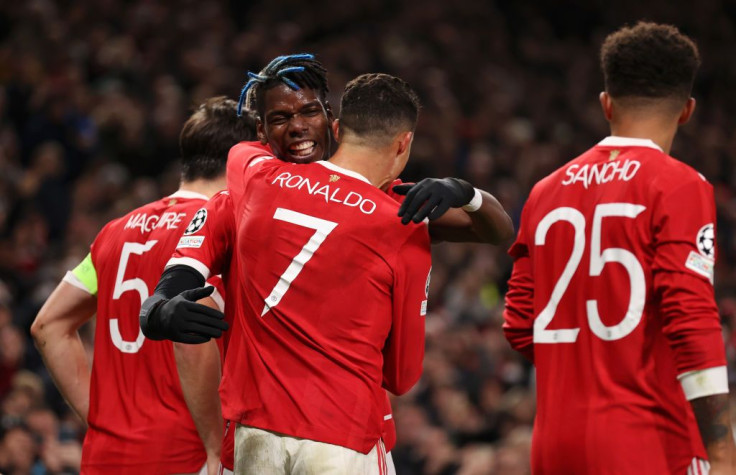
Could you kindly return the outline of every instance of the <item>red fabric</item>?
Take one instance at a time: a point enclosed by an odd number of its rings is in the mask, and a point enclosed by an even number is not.
[[[140,329],[138,316],[142,300],[152,294],[166,263],[195,212],[204,204],[205,200],[177,197],[168,197],[137,209],[122,218],[111,222],[100,232],[92,246],[91,253],[98,278],[98,304],[88,430],[83,445],[82,470],[86,473],[118,473],[134,471],[140,474],[196,472],[204,465],[206,455],[183,397],[175,364],[171,342],[147,340],[135,351]],[[111,326],[118,328],[121,341],[117,343],[126,353],[115,345]],[[215,282],[220,293],[224,295],[224,289]]]
[[[425,224],[401,226],[395,215],[399,206],[392,198],[364,181],[322,163],[299,165],[263,158],[263,149],[244,142],[231,149],[228,165],[228,190],[237,242],[230,265],[242,301],[234,309],[236,330],[231,333],[221,389],[224,417],[240,423],[290,435],[341,445],[367,454],[381,437],[387,408],[382,383],[399,392],[407,390],[420,376],[423,354],[424,318],[421,313],[430,266],[429,237]],[[265,301],[303,246],[317,235],[325,238],[302,267],[278,303],[264,313]],[[174,258],[187,257],[199,261],[213,273],[221,272],[227,248],[179,249]],[[330,231],[317,231],[290,218],[274,218],[278,207],[337,225]],[[228,239],[209,239],[206,233],[205,242],[228,245]],[[223,233],[205,226],[203,232]],[[231,218],[211,222],[227,223]]]
[[[705,274],[693,270],[686,262],[713,263],[707,249],[697,247],[703,228],[716,221],[712,187],[693,169],[653,148],[638,146],[615,147],[598,145],[536,184],[523,211],[519,235],[510,252],[516,260],[507,295],[504,330],[511,344],[536,363],[538,410],[534,429],[532,462],[534,473],[684,473],[693,457],[706,457],[692,411],[676,377],[683,372],[726,364],[712,286]],[[534,335],[534,325],[540,330],[580,329],[574,342],[540,341],[542,334]],[[642,295],[642,305],[632,304],[628,322],[624,324],[632,293]],[[556,309],[549,307],[555,287],[561,296]],[[592,300],[596,302],[602,329],[591,315]],[[554,310],[549,324],[540,318],[545,308]],[[563,273],[568,265],[573,270],[565,289]],[[612,212],[598,220],[597,236],[595,210]],[[626,204],[633,217],[621,216]],[[550,225],[546,231],[541,224],[546,217]],[[620,203],[607,208],[598,205]],[[574,222],[581,228],[576,234]]]
[[[232,472],[234,469],[234,448],[235,430],[236,424],[230,421],[225,421],[225,429],[223,437],[221,457],[221,465]]]

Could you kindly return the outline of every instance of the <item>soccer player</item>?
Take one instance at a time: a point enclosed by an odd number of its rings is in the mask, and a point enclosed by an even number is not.
[[[301,54],[277,57],[257,74],[249,73],[250,80],[241,93],[241,104],[246,103],[257,115],[260,146],[251,147],[254,157],[246,157],[242,153],[236,158],[245,160],[266,154],[289,162],[308,163],[330,157],[332,110],[326,99],[328,91],[326,70],[312,55]],[[419,222],[428,216],[434,220],[430,222],[429,231],[433,241],[465,241],[499,243],[511,239],[513,232],[511,220],[494,197],[486,192],[476,190],[466,182],[452,178],[442,179],[426,179],[415,185],[402,184],[388,189],[389,196],[401,201],[399,193],[408,194],[399,211],[403,223]],[[386,404],[384,441],[389,452],[395,441],[395,432],[388,399]],[[212,392],[201,381],[199,375],[179,365],[180,375],[198,383],[192,385],[191,391]],[[229,430],[223,446],[223,467],[232,470],[232,431]],[[205,206],[209,226],[215,227],[220,216],[215,199]],[[159,328],[158,338],[166,337],[176,340],[176,320],[172,320],[170,329]],[[211,426],[217,415],[192,411],[195,420],[209,420]],[[223,259],[228,260],[232,254],[228,248],[222,248]],[[211,373],[200,365],[199,370],[206,374]],[[392,462],[388,453],[388,467],[392,470]],[[226,270],[224,277],[225,285],[229,281]],[[228,308],[233,308],[237,304],[228,302]],[[452,204],[456,209],[448,209]]]
[[[188,319],[187,312],[180,312],[181,298],[165,299],[185,289],[201,286],[209,274],[223,272],[248,277],[237,279],[235,326],[227,353],[221,391],[225,418],[237,422],[235,472],[244,473],[381,473],[386,470],[385,449],[381,440],[385,397],[382,386],[400,395],[418,380],[422,368],[424,322],[430,266],[429,237],[425,223],[402,226],[396,217],[399,206],[385,191],[403,169],[408,158],[418,111],[418,98],[404,81],[384,74],[363,75],[348,83],[342,101],[340,118],[334,129],[340,147],[329,161],[303,165],[281,162],[248,142],[233,147],[228,162],[228,189],[207,204],[221,216],[215,229],[208,222],[201,231],[202,247],[178,249],[153,296],[144,303],[141,316],[152,322]],[[234,261],[223,260],[222,246],[232,249]],[[206,336],[212,334],[205,330],[189,333]],[[155,336],[156,326],[147,328]]]
[[[673,26],[647,23],[622,28],[607,37],[600,52],[606,90],[599,97],[612,134],[535,185],[524,208],[518,238],[509,251],[515,260],[506,300],[504,331],[511,345],[536,364],[538,406],[533,438],[532,465],[533,473],[598,474],[704,474],[734,473],[734,443],[730,424],[726,365],[719,316],[714,299],[715,211],[712,186],[697,171],[668,155],[679,125],[688,122],[696,103],[690,96],[699,57],[696,45]]]
[[[206,463],[213,472],[219,464],[222,418],[207,432],[201,431],[204,444],[187,409],[189,398],[182,394],[171,342],[146,340],[140,331],[138,317],[141,303],[149,296],[176,246],[198,246],[198,238],[192,238],[200,222],[195,214],[210,197],[225,187],[226,157],[231,146],[254,136],[255,124],[252,116],[238,117],[236,103],[222,96],[206,100],[185,123],[180,136],[182,160],[182,182],[176,193],[137,209],[107,224],[96,238],[87,257],[72,271],[68,273],[46,302],[32,325],[32,334],[50,372],[61,392],[74,410],[88,425],[83,447],[82,466],[83,473],[197,473]],[[77,330],[97,313],[93,367],[91,373]],[[219,351],[207,354],[194,345],[179,345],[178,351],[187,352],[187,347],[206,359],[202,364],[218,366],[215,381],[219,380]],[[219,411],[219,403],[214,392],[215,409]],[[200,296],[211,293],[212,289],[198,292]],[[209,299],[220,300],[216,291]]]
[[[256,113],[258,137],[261,144],[277,158],[294,163],[308,163],[329,158],[333,117],[332,109],[326,98],[328,90],[326,69],[310,53],[277,57],[257,74],[249,72],[250,79],[241,92],[240,108],[246,102],[249,109]],[[419,222],[426,218],[431,220],[429,230],[433,241],[502,243],[513,238],[513,226],[510,218],[495,198],[487,192],[473,188],[468,182],[454,178],[427,178],[416,184],[402,184],[398,179],[386,192],[405,203],[401,210],[402,223]],[[407,195],[406,201],[398,195]],[[463,210],[462,205],[470,205]]]

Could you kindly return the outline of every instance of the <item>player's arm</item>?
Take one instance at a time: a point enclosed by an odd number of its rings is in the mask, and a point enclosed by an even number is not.
[[[653,221],[655,254],[652,266],[654,295],[659,298],[664,333],[674,354],[679,379],[686,398],[691,403],[712,468],[712,473],[730,473],[736,458],[736,448],[731,430],[726,359],[719,313],[716,305],[712,282],[715,259],[715,208],[711,186],[696,177],[668,190],[653,208]]]
[[[97,302],[97,277],[89,254],[76,269],[68,274],[59,284],[44,304],[31,327],[31,334],[48,370],[60,392],[77,415],[86,423],[89,409],[89,397],[91,372],[86,353],[78,332],[79,328],[95,315]]]
[[[430,223],[429,231],[433,241],[470,242],[481,242],[493,244],[499,244],[512,239],[514,231],[511,219],[493,195],[473,187],[469,182],[455,178],[426,178],[415,184],[403,184],[392,187],[395,193],[406,196],[399,210],[403,225],[411,221],[418,223],[429,217]]]
[[[736,469],[736,456],[733,439],[728,394],[718,394],[694,399],[690,401],[697,421],[702,440],[707,451],[711,467],[709,473],[713,475],[722,474],[732,474]]]
[[[428,235],[424,226],[418,226],[398,252],[394,271],[392,328],[383,350],[384,361],[383,374],[383,386],[394,394],[400,395],[408,391],[418,380],[421,375],[424,353],[425,320],[431,264]]]
[[[211,275],[220,273],[231,252],[231,244],[234,233],[234,225],[230,196],[226,193],[220,193],[209,200],[203,209],[198,211],[182,237],[160,280],[154,292],[142,305],[140,316],[141,329],[147,338],[155,340],[167,339],[182,343],[202,343],[214,337],[219,337],[227,327],[222,312],[197,303],[198,300],[210,295],[212,288],[202,288],[207,278]]]
[[[691,404],[712,469],[710,473],[732,473],[730,466],[736,471],[736,447],[733,440],[730,414],[728,377],[719,316],[713,297],[713,288],[706,279],[682,273],[659,272],[655,279],[655,290],[661,294],[665,325],[664,331],[675,354],[678,376],[686,398]],[[720,467],[728,467],[727,471],[720,471]]]
[[[199,345],[193,345],[175,342],[173,346],[175,359],[181,384],[183,395],[207,454],[207,461],[208,473],[216,473],[219,466],[222,446],[223,418],[218,390],[221,377],[221,359],[219,347],[216,341],[212,340]],[[210,296],[198,302],[204,305],[224,312],[221,301],[217,302]]]
[[[526,247],[517,243],[512,248],[510,252],[515,258],[511,277],[508,283],[508,290],[505,297],[504,321],[503,328],[505,336],[512,348],[521,353],[530,361],[534,363],[533,324],[534,320],[533,307],[534,288],[533,283],[533,276],[531,272],[531,261],[526,250]]]

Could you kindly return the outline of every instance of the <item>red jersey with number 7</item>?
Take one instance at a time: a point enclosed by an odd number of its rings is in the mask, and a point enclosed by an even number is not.
[[[219,212],[229,212],[232,218],[212,221],[234,229],[235,242],[229,246],[236,255],[227,276],[238,275],[239,303],[226,357],[221,390],[224,418],[249,426],[346,447],[367,454],[381,437],[386,405],[384,387],[399,394],[407,390],[418,380],[422,365],[428,281],[431,261],[426,224],[403,226],[397,218],[398,203],[361,176],[327,162],[302,165],[280,162],[264,152],[255,154],[253,144],[241,143],[231,150],[228,162],[228,194],[212,198],[224,203]],[[169,264],[188,264],[206,275],[220,272],[229,258],[220,252],[229,232],[205,227],[199,234],[205,239],[201,249],[178,249]]]
[[[509,251],[516,261],[507,292],[504,330],[511,344],[533,361],[536,367],[538,410],[534,427],[532,463],[534,473],[686,473],[694,458],[707,458],[688,399],[728,391],[721,329],[712,286],[715,254],[715,211],[712,186],[693,169],[669,156],[650,140],[610,137],[536,184],[524,208],[518,238]],[[689,376],[698,371],[697,382]]]
[[[97,290],[97,318],[90,392],[89,425],[83,445],[82,460],[82,473],[131,473],[146,474],[198,472],[205,464],[206,454],[183,397],[170,341],[154,341],[146,339],[140,330],[138,316],[141,304],[153,291],[173,250],[182,240],[194,245],[185,229],[208,198],[204,195],[186,191],[180,191],[170,196],[139,208],[107,224],[98,235],[91,247],[90,271],[96,274],[97,289],[90,289],[70,273],[64,280],[88,291]],[[212,297],[217,301],[222,301],[217,291]]]

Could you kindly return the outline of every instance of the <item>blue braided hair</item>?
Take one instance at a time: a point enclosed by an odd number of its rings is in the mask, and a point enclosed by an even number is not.
[[[311,54],[295,54],[276,57],[264,68],[258,73],[248,72],[248,80],[242,88],[238,104],[238,116],[242,115],[242,110],[245,105],[247,109],[256,110],[259,115],[263,115],[263,92],[279,84],[284,84],[293,90],[304,88],[312,89],[316,91],[321,99],[325,100],[329,90],[327,82],[327,72],[323,65]]]

